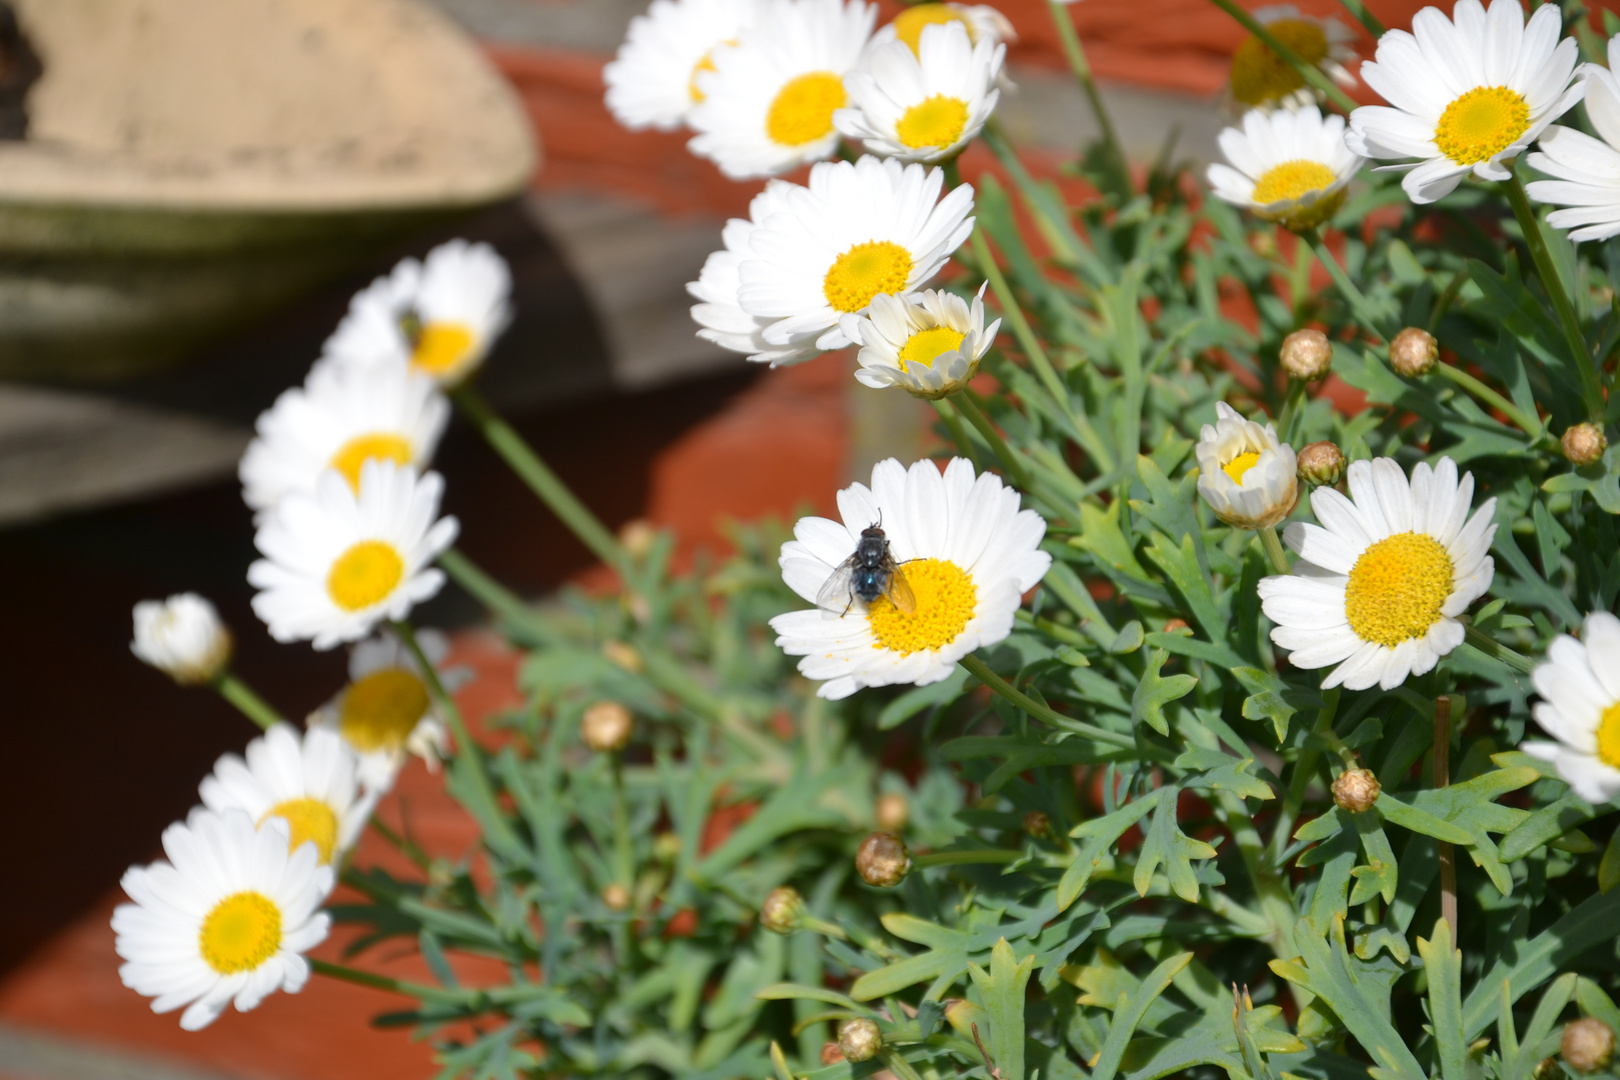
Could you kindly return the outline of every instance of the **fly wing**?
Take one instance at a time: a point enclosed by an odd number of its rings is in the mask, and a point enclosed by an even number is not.
[[[909,615],[915,612],[917,604],[914,594],[900,566],[894,565],[889,576],[888,587],[885,594],[893,606],[902,613]]]
[[[853,554],[834,570],[817,594],[816,605],[829,617],[845,615],[856,602],[853,580],[853,573],[856,563]]]

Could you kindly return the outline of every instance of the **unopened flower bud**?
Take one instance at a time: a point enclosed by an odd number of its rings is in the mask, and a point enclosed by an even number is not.
[[[586,708],[581,721],[581,737],[590,749],[600,753],[615,753],[627,746],[633,731],[633,719],[628,709],[622,704],[612,701],[601,701],[593,704]]]
[[[133,608],[134,635],[131,650],[137,658],[170,676],[178,683],[189,685],[209,682],[222,672],[231,657],[232,639],[214,607],[208,600],[194,593],[173,595],[164,601],[142,601]]]
[[[613,663],[621,668],[632,673],[640,673],[644,666],[641,656],[633,646],[621,641],[611,639],[603,643],[602,648],[603,655]]]
[[[905,796],[895,793],[886,793],[878,798],[875,808],[876,821],[881,830],[898,835],[904,831],[909,821],[909,803]]]
[[[882,1045],[882,1033],[875,1021],[866,1018],[852,1018],[839,1025],[837,1045],[845,1060],[856,1063],[868,1061],[876,1056]]]
[[[643,559],[650,553],[657,538],[657,531],[651,523],[644,519],[637,518],[630,521],[621,527],[618,536],[619,542],[627,554],[634,559]]]
[[[856,855],[856,867],[861,878],[869,885],[880,888],[893,888],[902,882],[911,868],[911,857],[908,849],[902,840],[893,834],[879,831],[871,833],[861,844]]]
[[[612,883],[602,888],[601,897],[605,905],[613,911],[622,911],[629,907],[631,899],[629,891],[625,886],[619,883]]]
[[[1328,374],[1332,366],[1333,347],[1326,335],[1316,329],[1303,329],[1289,334],[1282,343],[1280,351],[1280,360],[1285,371],[1292,377],[1303,382],[1319,381]]]
[[[1424,375],[1431,371],[1438,359],[1438,345],[1434,336],[1421,328],[1407,327],[1399,332],[1390,343],[1390,362],[1395,371],[1404,377],[1415,378]]]
[[[824,1042],[820,1052],[820,1061],[823,1066],[833,1065],[845,1060],[843,1053],[836,1041]]]
[[[1315,487],[1336,485],[1342,478],[1347,466],[1346,456],[1333,442],[1321,441],[1306,445],[1297,454],[1297,474],[1300,479]]]
[[[764,900],[760,912],[760,922],[766,929],[778,934],[791,934],[802,926],[805,914],[805,906],[801,894],[790,886],[781,886],[771,891]]]
[[[655,857],[664,862],[672,862],[679,856],[681,849],[681,838],[675,833],[668,830],[657,835],[654,840],[653,849]]]
[[[1566,458],[1575,466],[1586,466],[1595,464],[1602,459],[1607,449],[1607,441],[1605,433],[1599,425],[1587,422],[1583,422],[1569,427],[1564,433],[1561,440],[1562,450]]]
[[[1190,624],[1185,620],[1178,617],[1173,617],[1167,620],[1163,628],[1163,632],[1168,633],[1179,633],[1183,631],[1190,631]]]
[[[1539,1061],[1532,1071],[1532,1080],[1557,1080],[1564,1075],[1555,1057],[1545,1057]]]
[[[1052,824],[1049,816],[1044,812],[1037,810],[1032,810],[1024,815],[1022,823],[1024,831],[1033,838],[1041,838],[1050,836],[1052,831]]]
[[[1616,1044],[1616,1034],[1609,1025],[1594,1017],[1584,1017],[1566,1024],[1561,1037],[1560,1053],[1566,1065],[1577,1072],[1584,1073],[1596,1072],[1607,1067],[1613,1058]]]
[[[1360,768],[1352,768],[1342,773],[1333,781],[1331,790],[1336,806],[1352,813],[1362,813],[1371,809],[1381,793],[1381,785],[1372,771]]]

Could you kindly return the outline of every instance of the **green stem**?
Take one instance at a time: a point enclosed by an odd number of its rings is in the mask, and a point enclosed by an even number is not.
[[[1517,173],[1516,162],[1508,180],[1502,183],[1531,254],[1533,263],[1552,302],[1574,364],[1582,396],[1591,422],[1601,425],[1604,421],[1604,399],[1597,371],[1565,286],[1551,257],[1539,220],[1530,204],[1522,182]]]
[[[368,824],[374,831],[403,854],[420,869],[426,871],[431,866],[431,858],[422,848],[400,833],[396,832],[384,823],[374,814],[369,820]]]
[[[983,471],[979,458],[960,416],[949,400],[940,399],[931,401],[959,451],[972,462],[976,473]]]
[[[614,799],[615,877],[628,890],[633,886],[634,870],[630,826],[629,806],[624,783],[622,755],[616,752],[611,755],[611,765]]]
[[[1341,5],[1376,39],[1381,37],[1387,31],[1383,23],[1368,10],[1361,0],[1340,0]]]
[[[624,573],[629,565],[617,540],[544,462],[513,427],[494,413],[483,397],[468,383],[451,391],[451,396],[496,451],[531,489],[594,555],[615,570]]]
[[[420,1000],[459,1004],[467,1001],[467,994],[412,983],[312,957],[305,957],[312,971],[318,974],[359,985],[391,992]]]
[[[1519,673],[1527,675],[1533,671],[1536,665],[1533,661],[1514,650],[1501,644],[1472,625],[1465,625],[1465,640],[1488,656],[1501,662]]]
[[[1025,857],[1025,852],[999,849],[971,849],[942,851],[912,856],[912,868],[919,869],[933,867],[959,865],[1002,864],[1015,862]]]
[[[849,936],[841,926],[807,914],[802,919],[800,929],[838,940],[848,940]]]
[[[892,1073],[900,1080],[923,1080],[918,1072],[896,1051],[887,1047],[880,1051],[879,1057]]]
[[[1291,443],[1294,438],[1293,426],[1305,397],[1307,384],[1301,380],[1290,378],[1288,392],[1282,409],[1277,421],[1277,430],[1282,434],[1282,441]]]
[[[1357,107],[1356,103],[1315,65],[1305,61],[1295,52],[1282,42],[1248,12],[1231,0],[1212,0],[1215,5],[1231,16],[1287,63],[1307,82],[1320,91],[1339,108],[1348,113]]]
[[[1272,863],[1278,864],[1290,841],[1310,783],[1321,757],[1320,751],[1307,739],[1302,745],[1295,760],[1294,767],[1280,813],[1273,830]],[[1318,712],[1311,734],[1318,737],[1330,736],[1342,689],[1335,687],[1323,693],[1323,706]]]
[[[1051,0],[1049,8],[1068,62],[1086,98],[1096,121],[1112,167],[1116,170],[1123,190],[1131,188],[1128,162],[1109,113],[1103,101],[1068,5]]]
[[[242,681],[228,671],[221,671],[211,684],[223,697],[262,729],[267,730],[274,724],[285,722],[279,712]]]
[[[970,654],[959,661],[964,668],[993,692],[1037,719],[1056,727],[1083,735],[1095,741],[1127,749],[1137,749],[1136,741],[1129,736],[1104,729],[1060,714],[1020,692],[994,672],[976,655]]]
[[[1506,416],[1533,440],[1538,439],[1542,433],[1542,426],[1538,420],[1529,416],[1512,403],[1469,373],[1453,365],[1438,362],[1432,370],[1437,374],[1451,381],[1475,397],[1487,406],[1495,408]]]
[[[534,612],[523,599],[480,568],[458,549],[451,547],[440,554],[438,564],[462,589],[499,617],[516,624],[533,623]]]
[[[986,441],[1010,475],[1014,485],[1022,492],[1033,493],[1033,484],[1029,474],[980,407],[971,389],[964,387],[951,396],[951,401]]]
[[[1286,575],[1291,573],[1291,568],[1280,540],[1274,526],[1265,526],[1258,530],[1262,544],[1273,567],[1280,574]]]
[[[1320,237],[1319,233],[1313,229],[1300,235],[1309,244],[1334,282],[1336,287],[1361,322],[1382,341],[1389,341],[1390,335],[1382,319],[1377,315],[1368,299],[1349,277]],[[1224,0],[1215,0],[1218,4]]]

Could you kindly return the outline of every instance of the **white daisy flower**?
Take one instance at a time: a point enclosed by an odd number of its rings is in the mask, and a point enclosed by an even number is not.
[[[436,472],[418,476],[414,469],[374,460],[363,464],[358,494],[335,470],[322,473],[314,493],[293,492],[284,497],[254,538],[264,557],[250,566],[247,580],[261,590],[251,603],[278,642],[310,639],[321,650],[366,636],[381,619],[404,619],[412,607],[438,593],[445,576],[430,564],[453,542],[459,526],[454,517],[437,518],[444,481]]]
[[[924,27],[920,47],[915,51],[901,40],[871,49],[860,68],[846,75],[844,81],[852,107],[840,109],[833,115],[836,128],[846,137],[863,140],[867,151],[905,161],[941,162],[957,157],[990,117],[999,101],[998,79],[1005,56],[1005,46],[986,36],[975,45],[961,20]]]
[[[1217,424],[1202,426],[1201,438],[1195,449],[1199,469],[1198,490],[1220,520],[1237,528],[1252,529],[1275,526],[1291,513],[1299,497],[1294,448],[1279,441],[1273,425],[1248,420],[1224,402],[1216,402]]]
[[[1242,128],[1226,127],[1217,140],[1229,164],[1210,164],[1206,175],[1214,194],[1223,201],[1246,208],[1265,220],[1279,222],[1294,231],[1312,228],[1327,220],[1342,205],[1347,186],[1365,162],[1344,144],[1345,120],[1336,114],[1325,118],[1313,103],[1294,111],[1251,110],[1243,117]]]
[[[759,0],[654,0],[646,13],[633,19],[615,59],[603,68],[607,106],[620,123],[633,131],[650,127],[670,131],[684,123],[691,109],[705,98],[696,78],[702,72],[715,70],[715,51],[734,44],[754,20]]]
[[[773,179],[751,202],[749,219],[730,219],[722,231],[723,249],[712,253],[705,262],[698,281],[688,283],[687,291],[700,302],[691,308],[692,317],[700,326],[697,336],[732,351],[747,354],[750,361],[767,363],[774,367],[795,364],[819,355],[813,344],[791,345],[774,345],[764,340],[763,331],[776,320],[749,315],[737,302],[740,283],[739,267],[744,259],[751,257],[750,239],[758,225],[787,204],[785,192],[794,185]]]
[[[921,42],[924,32],[929,26],[957,24],[966,29],[973,43],[987,42],[992,44],[1017,40],[1017,34],[1010,20],[995,8],[987,5],[971,5],[959,3],[921,3],[907,6],[888,24],[880,28],[873,36],[871,45],[874,49],[895,41],[903,42],[916,54],[920,54]]]
[[[831,117],[848,101],[842,78],[858,64],[872,31],[877,9],[859,0],[763,0],[754,27],[733,46],[714,53],[714,70],[698,73],[695,84],[705,97],[688,115],[688,123],[698,133],[688,144],[693,153],[714,160],[725,174],[734,179],[778,175],[803,164],[832,156],[839,138]]]
[[[1557,742],[1531,741],[1521,746],[1525,753],[1553,763],[1558,773],[1582,799],[1599,806],[1620,795],[1620,619],[1607,612],[1593,612],[1585,618],[1581,640],[1562,634],[1549,645],[1546,661],[1535,668],[1530,678],[1544,700],[1534,706],[1535,721]]]
[[[1051,564],[1051,555],[1039,550],[1046,524],[1036,511],[1019,509],[1020,495],[989,472],[976,477],[970,461],[953,458],[942,475],[933,461],[921,460],[907,469],[893,458],[874,466],[871,489],[857,483],[837,494],[842,523],[816,517],[801,519],[779,555],[784,580],[796,593],[813,603],[859,542],[863,530],[880,522],[914,601],[909,614],[881,596],[868,607],[855,600],[844,614],[817,609],[788,612],[771,620],[779,648],[802,658],[797,669],[808,678],[822,681],[818,696],[839,700],[866,686],[934,683],[948,676],[966,654],[1004,639],[1010,632],[1024,592],[1038,584]]]
[[[340,733],[358,755],[358,778],[369,790],[388,791],[410,754],[421,757],[431,771],[448,749],[447,729],[414,654],[391,632],[385,632],[355,645],[350,655],[348,687],[309,717],[309,724]],[[418,643],[448,693],[454,691],[472,677],[467,668],[442,666],[449,651],[449,640],[441,633],[427,628],[414,631]]]
[[[348,313],[323,348],[322,364],[368,368],[377,364],[406,362],[444,385],[457,385],[481,365],[492,345],[510,321],[511,274],[504,260],[487,244],[456,239],[434,248],[423,262],[409,257],[352,299]]]
[[[232,639],[215,608],[208,600],[194,593],[172,595],[165,601],[141,601],[134,606],[132,651],[136,657],[182,684],[200,684],[210,682],[226,667],[232,653]]]
[[[255,435],[238,466],[244,499],[261,521],[288,491],[313,492],[320,473],[334,468],[356,489],[365,460],[382,460],[422,468],[430,463],[449,418],[449,406],[433,378],[402,363],[389,362],[363,368],[317,365],[303,386],[284,390],[273,406],[258,418]]]
[[[1539,202],[1565,207],[1548,214],[1548,223],[1557,228],[1571,230],[1570,239],[1576,242],[1606,239],[1620,233],[1620,81],[1611,70],[1620,64],[1620,34],[1608,42],[1609,69],[1593,64],[1582,65],[1586,113],[1599,139],[1572,128],[1556,125],[1549,126],[1538,139],[1539,152],[1531,152],[1526,159],[1533,168],[1556,179],[1533,181],[1526,186],[1529,196]]]
[[[276,989],[295,994],[307,983],[310,968],[302,956],[327,937],[331,916],[317,910],[334,885],[332,868],[319,865],[312,844],[289,852],[285,822],[275,818],[273,826],[258,830],[249,814],[233,810],[222,814],[197,807],[184,823],[175,823],[163,832],[163,845],[169,860],[127,870],[121,884],[133,903],[119,904],[112,917],[123,984],[152,999],[153,1012],[164,1013],[187,1005],[180,1026],[196,1031],[212,1023],[233,1000],[238,1011],[249,1012]]]
[[[940,169],[865,156],[855,163],[823,163],[812,168],[807,189],[793,186],[782,189],[785,208],[760,224],[748,238],[751,257],[740,262],[739,305],[751,315],[772,320],[760,333],[772,345],[841,349],[852,343],[839,326],[841,315],[864,312],[876,294],[905,295],[933,277],[972,231],[973,190],[963,184],[940,198],[945,176]]]
[[[357,777],[357,756],[335,731],[314,727],[301,736],[290,724],[277,723],[246,747],[245,757],[227,753],[217,760],[213,773],[200,783],[201,802],[215,812],[242,810],[261,828],[271,819],[281,819],[288,827],[286,841],[292,851],[309,842],[315,847],[320,865],[335,865],[352,846],[375,807],[375,797],[361,797]]]
[[[862,345],[858,358],[861,367],[854,376],[864,385],[876,388],[900,387],[917,396],[936,400],[956,391],[975,376],[980,361],[995,340],[1001,322],[998,318],[986,328],[982,298],[986,288],[983,284],[971,304],[945,291],[923,290],[906,298],[881,294],[873,298],[866,316],[846,314],[839,321],[844,333],[852,342]]]
[[[1411,168],[1402,185],[1414,203],[1430,203],[1446,195],[1470,172],[1484,180],[1507,180],[1510,174],[1506,165],[1583,96],[1583,84],[1570,85],[1578,50],[1574,38],[1559,40],[1561,13],[1557,5],[1538,7],[1526,26],[1518,0],[1492,0],[1488,13],[1477,0],[1458,0],[1450,20],[1434,7],[1425,7],[1414,16],[1412,33],[1391,29],[1378,41],[1377,60],[1363,65],[1360,76],[1391,105],[1358,107],[1350,116],[1349,148],[1366,158],[1421,160],[1389,168]]]
[[[1291,575],[1264,577],[1258,587],[1264,613],[1273,621],[1272,642],[1291,652],[1289,663],[1306,670],[1338,664],[1321,685],[1359,690],[1378,685],[1389,691],[1411,676],[1424,674],[1464,640],[1464,627],[1456,618],[1490,588],[1495,561],[1487,553],[1495,533],[1493,497],[1469,517],[1474,484],[1471,473],[1458,480],[1455,462],[1443,457],[1435,468],[1420,462],[1408,479],[1394,459],[1351,462],[1348,472],[1349,498],[1326,486],[1312,492],[1311,507],[1321,526],[1295,522],[1286,529],[1285,541],[1304,560]]]
[[[1302,61],[1315,66],[1340,86],[1353,87],[1357,81],[1345,65],[1357,58],[1354,30],[1336,18],[1305,15],[1293,4],[1260,7],[1252,12],[1253,17],[1284,45],[1291,49]],[[1289,109],[1318,104],[1319,96],[1295,68],[1258,37],[1249,34],[1233,54],[1228,91],[1234,105],[1241,109]]]

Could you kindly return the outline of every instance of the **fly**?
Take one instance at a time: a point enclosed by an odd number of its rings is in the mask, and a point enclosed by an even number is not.
[[[916,610],[915,597],[890,549],[890,544],[880,522],[863,530],[854,553],[837,567],[817,595],[816,605],[831,615],[845,615],[857,601],[868,607],[882,595],[902,613],[909,614]]]

